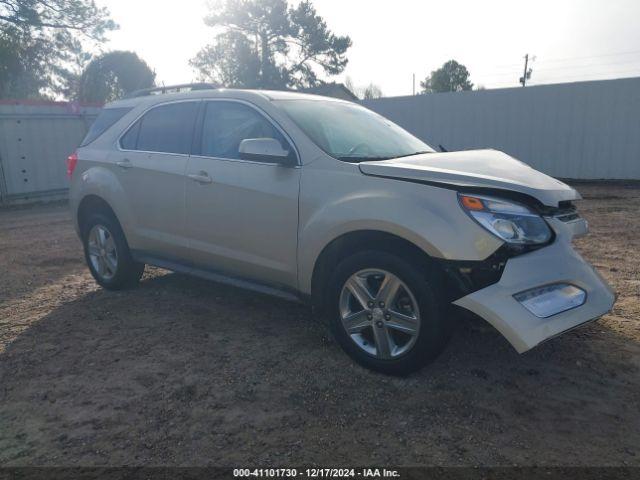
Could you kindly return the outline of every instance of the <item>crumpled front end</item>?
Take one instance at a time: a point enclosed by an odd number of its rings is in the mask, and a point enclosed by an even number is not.
[[[520,354],[550,338],[602,316],[610,311],[615,301],[615,294],[604,278],[572,248],[571,241],[573,237],[585,234],[587,230],[586,221],[579,219],[546,218],[556,233],[556,240],[546,247],[508,259],[498,282],[456,300],[454,304],[472,311],[493,325],[514,347]]]

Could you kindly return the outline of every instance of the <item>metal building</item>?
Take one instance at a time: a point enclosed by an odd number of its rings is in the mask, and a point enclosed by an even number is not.
[[[361,102],[367,107],[391,119],[435,148],[442,144],[447,150],[490,148],[501,150],[554,177],[572,179],[640,179],[640,78],[622,79],[452,93],[442,93],[377,99]]]
[[[0,101],[0,204],[13,203],[21,203],[66,197],[68,186],[65,160],[76,148],[100,110],[99,107],[79,106],[62,102],[28,102]]]

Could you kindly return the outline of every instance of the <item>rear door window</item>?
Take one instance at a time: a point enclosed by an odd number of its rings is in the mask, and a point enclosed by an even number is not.
[[[121,147],[128,150],[183,154],[189,154],[192,140],[193,128],[197,114],[198,102],[179,102],[156,107],[147,112],[139,121],[135,123],[121,139]]]
[[[119,108],[107,108],[103,109],[89,129],[85,137],[80,144],[81,147],[89,144],[95,140],[119,120],[133,108],[130,107],[123,107]]]

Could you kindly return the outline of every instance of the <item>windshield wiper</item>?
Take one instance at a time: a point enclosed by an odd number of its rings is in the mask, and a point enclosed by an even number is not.
[[[345,156],[340,156],[336,157],[337,159],[348,162],[357,163],[364,161],[372,161],[387,160],[393,158],[388,156],[356,156],[349,155]]]
[[[392,158],[400,158],[418,155],[422,154],[433,153],[433,151],[429,151],[419,151],[412,153],[404,155],[402,155]]]
[[[403,155],[395,156],[365,156],[349,155],[335,157],[340,160],[350,162],[373,161],[386,160],[406,157],[430,153],[435,153],[431,150],[426,150],[424,151],[418,151],[411,153]]]

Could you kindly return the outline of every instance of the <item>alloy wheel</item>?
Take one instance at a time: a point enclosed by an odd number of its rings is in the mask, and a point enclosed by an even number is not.
[[[408,286],[394,274],[381,269],[366,269],[357,272],[349,277],[342,288],[339,301],[339,311],[343,327],[351,339],[360,349],[377,358],[387,360],[396,358],[408,352],[416,342],[420,328],[420,314],[417,301]]]
[[[110,280],[115,276],[118,265],[118,256],[114,238],[111,233],[104,225],[96,224],[91,228],[88,238],[88,255],[95,272],[104,280]]]

